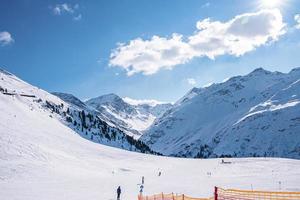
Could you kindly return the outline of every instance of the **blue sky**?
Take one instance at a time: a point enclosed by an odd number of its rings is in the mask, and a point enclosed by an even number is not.
[[[24,1],[12,0],[2,0],[0,8],[0,66],[34,85],[49,91],[57,91],[71,93],[80,98],[84,99],[108,93],[115,93],[123,97],[127,96],[136,99],[156,99],[162,101],[175,101],[193,87],[200,87],[212,82],[219,82],[230,76],[248,73],[256,68],[261,67],[272,71],[276,70],[286,72],[295,67],[299,67],[300,29],[300,2],[295,0],[255,0],[251,1],[233,0],[210,0],[206,1],[196,0],[154,0],[150,1],[146,0],[72,1],[28,0]],[[216,38],[221,41],[214,43]]]

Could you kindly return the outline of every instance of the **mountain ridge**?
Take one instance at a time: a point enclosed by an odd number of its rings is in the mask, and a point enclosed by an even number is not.
[[[49,116],[60,120],[84,138],[108,145],[129,150],[153,153],[160,153],[171,156],[188,157],[234,157],[265,156],[295,158],[300,158],[300,137],[298,133],[300,129],[300,107],[299,103],[300,85],[300,68],[295,68],[286,73],[266,71],[262,68],[258,68],[244,76],[234,76],[221,83],[215,83],[203,88],[193,88],[174,104],[130,104],[120,97],[113,93],[97,97],[84,102],[70,94],[54,92],[52,95],[43,90],[29,84],[10,73],[4,70],[0,70],[1,78],[0,90],[4,93],[4,89],[9,90],[6,94],[23,101],[22,95],[29,95],[28,99],[33,98],[32,102],[26,102],[30,108],[50,111]],[[141,129],[132,126],[138,124]],[[135,140],[140,137],[139,141]]]
[[[129,135],[138,138],[143,134],[143,131],[147,129],[153,122],[156,118],[162,114],[171,107],[171,104],[165,103],[155,105],[146,103],[136,104],[138,105],[128,103],[122,98],[115,94],[111,93],[110,94],[104,95],[94,98],[89,99],[85,103],[89,106],[95,109],[99,112],[99,116],[115,126],[118,127]]]
[[[222,83],[216,83],[204,88],[194,88],[174,104],[174,106],[161,117],[155,120],[153,124],[140,139],[154,149],[167,155],[185,157],[211,157],[234,156],[263,156],[300,157],[300,153],[295,150],[299,148],[300,144],[300,135],[296,133],[300,132],[300,124],[292,120],[298,117],[297,113],[300,111],[299,100],[299,96],[300,92],[294,88],[300,88],[299,84],[294,85],[293,89],[286,90],[300,79],[300,72],[299,68],[295,68],[288,73],[274,72],[267,71],[262,68],[259,68],[246,75],[233,77]],[[248,123],[241,125],[243,117],[252,116],[264,115],[261,118],[255,119]],[[262,113],[252,113],[255,108],[263,107],[259,105],[270,105],[273,109],[265,107],[266,112]],[[284,134],[287,138],[288,144],[281,143],[276,134]],[[277,95],[277,94],[284,91],[292,93],[287,99]],[[279,123],[277,115],[282,116],[291,120]],[[282,127],[275,130],[278,122]],[[273,108],[281,108],[279,114],[275,109]],[[260,127],[253,131],[252,127]],[[291,100],[294,104],[289,104]],[[293,130],[290,126],[294,126]],[[261,145],[254,145],[258,143]]]
[[[127,135],[122,131],[116,127],[113,127],[98,117],[96,113],[83,105],[81,101],[72,95],[59,93],[60,98],[43,90],[31,85],[12,74],[2,70],[0,72],[0,90],[1,100],[6,104],[10,106],[12,101],[16,107],[23,107],[28,109],[26,114],[29,115],[34,112],[43,113],[49,117],[49,121],[56,120],[73,131],[75,133],[86,139],[96,143],[104,144],[110,146],[132,151],[157,154],[158,153],[152,151],[147,145],[140,141],[136,141],[133,137]],[[11,107],[12,111],[13,110],[18,108]]]

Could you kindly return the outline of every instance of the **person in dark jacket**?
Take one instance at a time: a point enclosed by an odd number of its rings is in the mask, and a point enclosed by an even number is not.
[[[117,200],[120,200],[121,191],[121,187],[119,186],[117,189]]]

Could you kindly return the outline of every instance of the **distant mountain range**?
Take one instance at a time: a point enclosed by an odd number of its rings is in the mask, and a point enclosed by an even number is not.
[[[53,94],[59,97],[63,100],[73,105],[77,106],[81,109],[87,109],[96,113],[98,117],[113,127],[116,127],[121,130],[128,135],[133,137],[137,139],[142,135],[143,131],[149,127],[157,117],[161,115],[173,105],[169,103],[162,103],[158,104],[148,103],[132,104],[125,102],[127,101],[114,94],[109,94],[90,99],[85,102],[80,101],[79,99],[70,94],[60,93],[54,92]]]
[[[159,104],[155,105],[144,103],[145,104],[133,105],[128,103],[118,96],[113,94],[104,95],[99,97],[90,99],[85,103],[99,112],[102,119],[108,122],[113,126],[117,127],[124,131],[125,133],[134,137],[137,139],[142,135],[143,131],[149,127],[152,124],[156,117],[158,117],[162,114],[173,105],[169,104]]]
[[[15,113],[15,116],[22,117],[19,110],[19,107],[24,107],[28,109],[26,112],[27,115],[34,115],[34,113],[42,113],[49,116],[49,124],[51,120],[58,120],[65,126],[69,127],[73,132],[78,134],[82,137],[96,143],[104,144],[110,146],[133,151],[156,154],[146,145],[141,141],[135,140],[132,136],[128,135],[118,128],[119,127],[112,126],[107,122],[101,118],[101,113],[87,105],[77,98],[70,94],[58,93],[51,94],[45,91],[31,85],[23,81],[9,72],[0,69],[0,95],[4,98],[1,98],[1,104],[6,104],[10,110],[10,113]],[[37,119],[36,121],[28,121],[27,124],[33,128],[40,125],[34,123],[39,123]],[[0,113],[1,115],[5,115],[5,113]]]
[[[185,157],[239,157],[262,156],[300,158],[300,68],[297,68],[288,73],[272,72],[259,68],[247,75],[233,77],[224,82],[215,84],[202,88],[194,88],[183,97],[170,109],[155,121],[144,134],[140,139],[153,149],[166,155]]]
[[[71,129],[84,138],[94,142],[128,150],[147,153],[162,154],[170,156],[201,158],[216,157],[247,157],[264,156],[277,157],[300,158],[300,69],[297,68],[288,73],[272,72],[259,68],[247,75],[233,77],[221,83],[216,83],[206,87],[192,89],[174,104],[142,101],[141,102],[119,97],[115,94],[109,94],[90,99],[84,102],[70,94],[55,92],[51,94],[35,87],[23,81],[5,70],[0,70],[0,95],[7,95],[3,104],[13,101],[27,105],[29,109],[34,109],[49,115],[49,120],[55,119]]]

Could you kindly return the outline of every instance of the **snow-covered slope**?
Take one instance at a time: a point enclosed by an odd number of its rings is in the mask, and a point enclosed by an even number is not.
[[[1,71],[0,79],[1,87],[6,88],[12,92],[36,95],[39,98],[30,98],[18,95],[11,96],[0,93],[0,200],[64,200],[68,199],[77,200],[87,199],[92,200],[104,199],[105,200],[116,199],[116,188],[120,185],[122,189],[122,200],[132,200],[137,198],[139,184],[141,180],[141,176],[145,176],[145,194],[153,194],[163,192],[184,193],[191,196],[200,197],[212,196],[213,186],[217,185],[221,187],[247,189],[300,191],[300,160],[262,158],[228,159],[232,164],[221,164],[220,159],[192,159],[172,158],[136,153],[106,146],[84,139],[72,129],[62,123],[55,112],[49,117],[49,110],[41,104],[37,104],[34,100],[41,98],[43,102],[50,101],[57,104],[64,103],[64,108],[68,105],[58,98],[44,91],[30,85],[13,76],[4,75]],[[162,175],[158,176],[160,170]]]
[[[276,72],[270,72],[260,68],[247,75],[234,77],[222,83],[216,84],[203,88],[195,88],[177,102],[172,109],[168,111],[161,117],[157,119],[154,123],[142,137],[141,140],[145,142],[155,150],[168,155],[194,157],[249,156],[272,156],[281,157],[300,158],[300,86],[299,82],[300,78],[300,69],[295,69],[287,74]]]
[[[59,121],[63,124],[77,133],[84,138],[94,142],[103,144],[128,150],[150,153],[154,153],[143,142],[137,141],[117,128],[109,126],[107,123],[99,118],[96,113],[88,109],[82,102],[71,95],[59,95],[64,97],[61,99],[45,91],[35,87],[21,80],[15,76],[5,71],[1,70],[0,73],[0,95],[6,97],[3,100],[15,102],[16,105],[23,104],[28,107],[31,111],[41,112],[48,116],[48,120],[50,121],[54,119]],[[31,121],[33,125],[36,121]]]
[[[108,94],[106,95],[100,96],[96,98],[93,98],[85,102],[86,104],[95,109],[99,112],[99,117],[105,121],[106,121],[111,125],[117,127],[123,131],[127,134],[136,138],[138,138],[142,135],[144,130],[146,129],[152,124],[156,117],[160,116],[162,114],[171,107],[171,104],[166,103],[162,104],[146,103],[134,104],[129,101],[127,101],[114,94]]]

